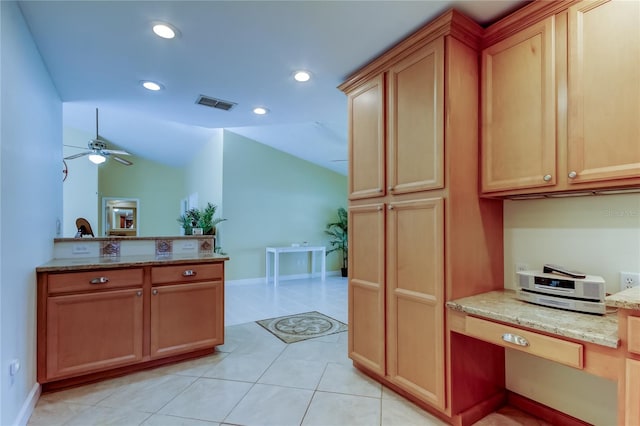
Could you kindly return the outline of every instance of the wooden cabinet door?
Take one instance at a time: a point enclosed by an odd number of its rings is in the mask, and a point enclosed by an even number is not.
[[[393,66],[388,73],[388,142],[389,146],[388,173],[389,191],[396,194],[440,188],[444,186],[443,158],[444,140],[444,38],[439,38]]]
[[[380,75],[348,94],[349,146],[349,189],[350,199],[355,199],[373,197],[384,195],[385,180],[385,146],[384,141],[385,135],[384,118],[384,76]]]
[[[153,287],[151,293],[151,337],[150,354],[152,358],[157,358],[191,351],[199,349],[211,348],[224,343],[224,286],[222,281],[170,285]]]
[[[93,372],[136,362],[142,360],[143,342],[143,300],[141,288],[83,294],[49,297],[47,301],[47,317],[46,326],[47,338],[46,379],[53,379]]]
[[[640,177],[640,1],[585,1],[569,8],[568,31],[568,163],[569,183],[575,183]]]
[[[625,419],[624,424],[628,426],[635,426],[640,425],[640,397],[638,391],[640,388],[640,361],[631,359],[627,359],[626,362],[625,387]]]
[[[556,184],[556,146],[554,20],[553,16],[483,50],[481,91],[482,101],[482,191],[487,192],[546,186]]]
[[[442,410],[445,406],[444,317],[444,200],[440,198],[390,203],[388,216],[387,287],[387,374],[392,382]]]
[[[385,376],[385,270],[384,266],[385,258],[384,250],[385,244],[385,213],[383,204],[349,207],[349,275],[348,298],[349,326],[349,345],[348,350],[350,358],[382,376]]]

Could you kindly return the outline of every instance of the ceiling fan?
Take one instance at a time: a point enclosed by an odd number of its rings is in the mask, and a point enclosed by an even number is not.
[[[90,161],[96,164],[100,164],[106,161],[106,160],[110,155],[116,161],[127,166],[134,164],[130,161],[120,157],[117,155],[132,155],[124,150],[115,150],[107,149],[106,143],[102,140],[100,138],[98,131],[98,110],[96,107],[96,138],[89,141],[88,146],[89,150],[84,152],[72,155],[64,158],[65,160],[69,160],[85,156],[88,156]]]

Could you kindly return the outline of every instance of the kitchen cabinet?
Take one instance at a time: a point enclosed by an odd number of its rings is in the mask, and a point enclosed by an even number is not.
[[[223,305],[224,297],[224,288],[222,274],[222,265],[210,265],[198,267],[189,266],[172,266],[156,267],[152,268],[150,355],[153,359],[170,355],[223,344],[224,330],[224,309],[214,309]],[[178,273],[180,278],[170,278]]]
[[[340,86],[349,98],[349,122],[350,182],[371,172],[371,185],[350,186],[349,219],[349,355],[357,367],[441,417],[452,416],[461,405],[451,387],[451,356],[443,307],[447,299],[502,287],[502,206],[499,200],[479,199],[478,194],[478,56],[481,28],[456,11],[449,11],[358,71]],[[480,388],[470,399],[481,400],[491,397]],[[361,169],[378,163],[383,162],[375,172]],[[371,95],[371,103],[357,102],[366,93]],[[480,349],[475,355],[480,357],[493,355]],[[473,387],[477,384],[471,379],[463,385]]]
[[[524,8],[487,29],[482,57],[482,191],[484,195],[497,196],[574,192],[636,187],[640,184],[640,125],[640,85],[637,78],[640,70],[640,3],[615,1],[581,1],[570,6],[540,2]]]
[[[349,199],[374,197],[385,194],[385,165],[384,110],[385,88],[383,75],[378,75],[348,94],[349,134],[349,156],[350,160],[348,177],[349,187]]]
[[[77,294],[49,297],[47,301],[47,315],[46,328],[47,338],[46,379],[52,379],[75,375],[138,362],[142,360],[142,346],[143,342],[142,315],[143,304],[141,288],[135,288],[84,294]]]
[[[76,266],[58,271],[38,272],[38,381],[46,388],[54,388],[101,378],[120,371],[130,371],[189,356],[200,355],[224,343],[224,262],[156,266],[154,261],[146,265],[117,267],[117,261],[109,268],[96,268],[90,264],[84,265],[72,259]]]

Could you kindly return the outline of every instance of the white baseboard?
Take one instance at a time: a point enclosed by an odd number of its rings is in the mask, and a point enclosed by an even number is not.
[[[17,426],[26,426],[34,410],[40,396],[41,392],[41,385],[36,382],[31,390],[28,395],[22,407],[19,412],[14,425]]]
[[[266,283],[265,277],[257,277],[253,278],[234,280],[226,280],[224,285],[244,285],[262,283]],[[320,273],[307,274],[280,275],[278,279],[280,281],[294,280],[301,279],[306,279],[314,277],[316,278],[320,278]],[[326,277],[335,276],[340,276],[342,271],[326,271]],[[269,282],[273,284],[273,279],[271,276]]]

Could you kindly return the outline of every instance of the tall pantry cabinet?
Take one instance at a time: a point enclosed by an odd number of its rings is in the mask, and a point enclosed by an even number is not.
[[[482,28],[453,9],[421,29],[355,73],[339,87],[348,95],[349,131],[349,355],[357,367],[441,416],[448,418],[499,392],[503,375],[503,352],[489,345],[478,347],[474,354],[459,354],[452,358],[445,314],[445,301],[503,288],[502,201],[479,199],[478,100],[478,54]],[[486,360],[481,377],[476,377],[462,366]],[[455,376],[464,370],[464,378]]]

